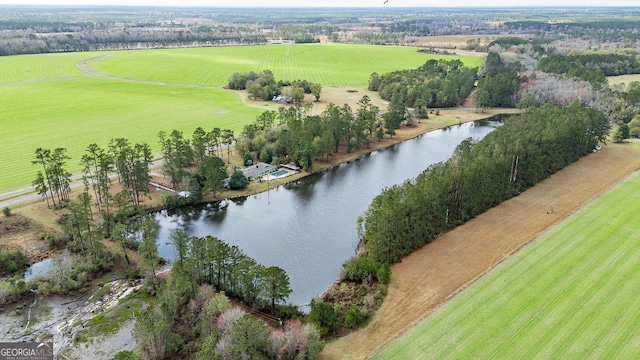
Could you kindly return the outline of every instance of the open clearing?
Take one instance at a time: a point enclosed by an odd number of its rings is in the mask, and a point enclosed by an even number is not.
[[[634,75],[629,75],[611,76],[607,77],[607,80],[610,86],[618,86],[624,84],[626,90],[626,86],[628,86],[631,82],[636,81],[640,81],[640,74],[632,74]]]
[[[239,95],[222,88],[232,73],[271,69],[277,79],[303,79],[322,83],[325,88],[332,86],[366,86],[370,74],[418,67],[428,60],[446,56],[418,53],[415,48],[334,44],[301,44],[295,45],[244,46],[231,47],[47,54],[0,57],[0,102],[2,131],[0,135],[3,160],[0,164],[0,193],[26,186],[34,179],[37,168],[30,163],[36,148],[66,147],[71,158],[68,169],[75,173],[80,170],[79,159],[85,148],[94,142],[105,148],[111,138],[124,137],[135,143],[147,142],[154,151],[158,151],[157,131],[182,130],[188,138],[198,125],[209,131],[215,127],[232,129],[237,133],[263,111],[257,107],[243,106]],[[480,66],[482,59],[474,57],[457,57],[470,66]]]
[[[366,327],[329,344],[322,355],[324,359],[368,358],[388,342],[410,328],[449,299],[517,250],[594,198],[624,179],[640,167],[640,150],[636,144],[613,145],[587,156],[518,196],[484,213],[416,251],[392,267],[393,274],[388,296],[378,312]],[[637,311],[626,313],[633,305],[624,306],[624,301],[636,300],[638,284],[634,282],[629,289],[620,279],[611,284],[602,284],[606,278],[591,277],[590,268],[602,260],[601,266],[616,273],[626,271],[632,267],[624,256],[625,247],[638,248],[639,244],[619,243],[604,243],[575,255],[589,262],[581,264],[574,260],[556,273],[539,270],[538,276],[551,276],[553,280],[565,285],[578,282],[578,294],[572,294],[569,287],[559,287],[550,293],[543,290],[529,293],[533,298],[511,301],[506,291],[511,286],[535,287],[543,284],[531,283],[513,284],[499,282],[485,285],[499,291],[497,295],[471,310],[465,310],[462,320],[447,319],[437,336],[431,339],[427,337],[407,346],[415,347],[416,355],[442,357],[468,341],[476,340],[474,349],[466,353],[457,353],[459,358],[492,358],[491,354],[511,358],[522,356],[510,336],[519,337],[515,331],[530,326],[537,336],[533,338],[523,338],[531,347],[531,356],[545,358],[564,357],[548,351],[564,351],[565,355],[581,358],[586,354],[573,351],[596,351],[600,341],[606,341],[610,350],[615,350],[616,341],[626,341],[623,336],[633,336],[634,328],[626,329],[626,323],[637,324],[637,320],[626,316],[639,316]],[[638,231],[628,224],[634,224],[632,208],[619,213],[609,212],[596,224],[622,224],[622,237],[630,240],[633,233],[638,238]],[[513,307],[517,309],[540,300],[543,306],[505,326],[503,316],[490,315],[485,311]],[[619,291],[623,292],[619,311],[601,310],[596,304],[612,302]],[[564,324],[553,337],[545,337],[546,332],[538,326],[552,326],[557,320]],[[622,336],[608,337],[600,331],[600,326],[611,326],[619,326]],[[619,238],[604,225],[593,236],[599,238]],[[468,321],[476,325],[456,335],[444,335],[444,331],[454,331]],[[578,332],[584,327],[590,329],[578,343],[570,343],[574,332]],[[552,259],[562,259],[561,254],[571,255],[570,248],[562,247],[553,252]],[[578,304],[565,304],[560,300],[570,296],[580,300]],[[620,246],[620,252],[605,260],[606,253]],[[602,292],[593,293],[594,297],[585,297],[586,293],[600,287]],[[542,341],[551,347],[535,348],[537,342]],[[638,340],[635,339],[634,355],[638,355]],[[443,341],[433,348],[429,341]],[[554,214],[547,214],[550,204],[554,209]],[[513,331],[501,334],[507,326]],[[604,321],[608,314],[615,318]],[[533,270],[533,265],[521,267]],[[490,343],[486,339],[498,339]],[[581,324],[580,319],[589,319]],[[509,273],[511,269],[499,272]]]
[[[480,45],[487,45],[498,38],[505,37],[512,37],[515,35],[504,35],[492,34],[490,35],[486,34],[484,35],[452,35],[430,36],[419,37],[417,43],[420,46],[451,49],[462,49],[466,47],[469,40],[477,41],[478,39]],[[529,36],[524,34],[517,37],[527,38]],[[475,53],[479,56],[483,56],[483,53]]]

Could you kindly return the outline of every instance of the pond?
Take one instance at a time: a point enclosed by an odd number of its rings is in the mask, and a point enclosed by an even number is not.
[[[448,159],[461,141],[469,137],[480,139],[500,125],[501,121],[486,120],[455,125],[441,130],[433,131],[416,138],[370,154],[360,159],[273,189],[267,192],[224,203],[206,204],[169,211],[157,212],[155,217],[161,227],[157,238],[161,257],[171,260],[175,258],[175,250],[170,237],[178,228],[198,237],[212,235],[232,245],[237,245],[249,256],[265,266],[279,266],[288,273],[293,291],[288,300],[295,305],[308,304],[312,298],[321,294],[337,277],[344,261],[354,255],[358,241],[356,221],[366,210],[372,199],[380,193],[382,189],[415,177],[430,165]]]
[[[49,258],[44,260],[37,262],[31,265],[25,272],[23,277],[24,281],[29,281],[29,280],[38,276],[43,275],[50,270],[54,260],[53,258]]]

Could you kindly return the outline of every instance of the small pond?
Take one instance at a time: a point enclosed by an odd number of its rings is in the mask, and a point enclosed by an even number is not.
[[[157,239],[161,256],[170,260],[175,257],[175,250],[170,237],[177,229],[183,229],[190,234],[200,236],[212,235],[240,248],[249,256],[266,266],[276,265],[286,270],[289,275],[293,291],[289,298],[289,302],[296,305],[308,304],[312,298],[321,294],[338,276],[343,262],[354,254],[358,241],[356,230],[356,219],[366,211],[372,199],[380,193],[382,189],[415,177],[431,164],[443,161],[450,157],[457,145],[463,140],[470,137],[480,139],[500,125],[500,121],[485,120],[455,125],[441,130],[437,130],[371,154],[360,159],[273,189],[267,192],[225,203],[208,204],[155,213],[155,217],[160,225],[160,231]]]

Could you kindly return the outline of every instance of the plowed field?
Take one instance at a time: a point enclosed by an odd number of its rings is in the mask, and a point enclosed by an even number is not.
[[[367,327],[329,344],[321,356],[325,359],[357,359],[370,357],[385,344],[395,338],[504,259],[595,197],[627,177],[640,167],[640,147],[629,144],[621,145],[609,145],[598,152],[587,156],[518,196],[488,211],[465,224],[440,237],[430,244],[416,251],[392,267],[392,278],[387,299]],[[548,213],[552,207],[554,212]]]

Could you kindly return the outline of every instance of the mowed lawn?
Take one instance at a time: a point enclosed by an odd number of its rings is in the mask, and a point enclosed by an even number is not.
[[[640,229],[638,218],[640,211],[640,173],[635,175],[602,196],[506,260],[383,349],[375,358],[381,359],[640,359],[640,305]]]
[[[198,125],[208,131],[216,127],[231,129],[238,133],[260,113],[260,109],[243,105],[238,95],[223,89],[230,75],[237,72],[272,70],[277,79],[305,79],[329,86],[366,86],[370,74],[417,67],[429,59],[444,57],[419,53],[414,48],[333,44],[306,44],[302,45],[275,45],[108,52],[52,54],[0,57],[0,183],[0,193],[28,186],[33,179],[38,168],[30,163],[36,148],[67,147],[70,157],[68,169],[77,174],[80,170],[79,160],[88,144],[95,142],[106,148],[111,138],[124,137],[134,142],[147,143],[158,153],[157,132],[162,131],[182,130],[188,138]],[[470,66],[480,66],[482,59],[475,57],[458,57]],[[83,72],[78,64],[96,58],[87,65],[96,71],[90,73]]]

